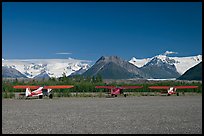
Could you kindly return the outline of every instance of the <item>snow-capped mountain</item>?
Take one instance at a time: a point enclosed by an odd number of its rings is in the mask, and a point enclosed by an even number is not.
[[[152,58],[138,59],[137,59],[134,57],[132,57],[132,58],[129,62],[133,64],[138,67],[142,67],[149,62]]]
[[[163,56],[160,56],[152,58],[149,62],[142,67],[140,69],[145,73],[146,73],[152,77],[152,78],[157,79],[163,79],[176,78],[180,76],[180,74],[178,73],[176,68],[174,64],[173,63],[174,61],[168,58],[166,58]]]
[[[121,79],[138,78],[150,78],[147,74],[142,72],[138,67],[136,67],[128,62],[117,56],[102,56],[102,57],[98,59],[94,65],[92,67],[82,74],[84,76],[93,76],[100,75],[105,79]]]
[[[200,62],[200,63],[186,71],[183,75],[178,78],[178,80],[202,80],[202,62]]]
[[[17,70],[13,68],[10,68],[2,66],[2,77],[11,78],[26,78],[26,76],[22,74],[22,73]]]
[[[133,57],[129,62],[129,64],[132,63],[129,67],[128,62],[120,61],[119,57],[115,56],[116,57],[103,57],[100,59],[96,62],[96,64],[102,71],[102,73],[108,75],[110,79],[114,77],[110,75],[117,71],[121,71],[117,75],[125,75],[119,78],[124,78],[124,76],[131,75],[129,72],[135,71],[133,69],[140,71],[137,75],[137,77],[147,77],[164,79],[171,78],[176,78],[181,75],[185,73],[185,72],[199,63],[202,62],[202,55],[183,57],[169,57],[168,54],[172,52],[167,51],[163,54],[154,56],[155,57],[141,59],[137,59]],[[72,76],[72,75],[89,73],[91,71],[97,70],[98,67],[95,66],[89,70],[93,62],[86,60],[80,60],[71,58],[67,59],[28,59],[24,60],[20,59],[12,59],[8,60],[2,57],[2,67],[13,68],[20,72],[24,75],[29,78],[54,77],[58,78],[62,76],[64,72],[67,76]],[[100,60],[104,63],[98,64]],[[101,68],[105,65],[106,67]],[[136,68],[133,67],[136,66]],[[146,74],[146,76],[143,75]]]
[[[201,62],[202,62],[202,55],[193,56],[183,57],[170,57],[166,55],[162,54],[163,55],[158,55],[150,58],[140,59],[136,59],[134,56],[129,62],[131,63],[138,67],[140,67],[140,68],[148,64],[149,65],[159,65],[159,62],[162,62],[170,65],[174,65],[178,73],[182,75],[183,74],[189,69],[194,66]],[[156,61],[156,60],[160,60],[161,61]]]
[[[67,77],[68,76],[76,71],[80,70],[78,69],[83,69],[87,70],[91,65],[92,62],[87,60],[81,60],[70,58],[66,59],[28,59],[24,60],[20,59],[9,59],[11,60],[2,59],[2,66],[8,67],[9,68],[13,68],[19,71],[27,77],[29,78],[33,78],[45,72],[50,76],[48,77],[57,77],[55,78],[61,77],[63,73],[65,73]]]
[[[188,70],[201,62],[202,62],[202,55],[196,55],[198,56],[183,57],[170,57],[175,60],[175,63],[174,64],[177,70],[180,74],[183,74]]]
[[[50,77],[45,70],[44,72],[43,72],[40,74],[34,77],[34,79],[49,79]]]

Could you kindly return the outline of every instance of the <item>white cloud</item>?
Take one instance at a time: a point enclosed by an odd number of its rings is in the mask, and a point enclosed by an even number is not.
[[[73,54],[71,53],[65,52],[62,52],[58,53],[55,54],[64,55]]]
[[[174,54],[179,54],[176,52],[171,51],[167,51],[163,54],[165,55]]]

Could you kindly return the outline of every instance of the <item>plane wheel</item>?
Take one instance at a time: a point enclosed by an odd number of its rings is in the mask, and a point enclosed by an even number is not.
[[[124,94],[124,98],[125,97],[128,95]]]
[[[177,96],[179,96],[179,93],[177,93]]]
[[[42,99],[43,97],[43,95],[39,95],[39,99]]]
[[[117,95],[114,96],[117,97]]]
[[[167,96],[170,96],[170,94],[167,94]]]
[[[51,95],[50,93],[49,98],[52,99],[53,97],[52,93]]]

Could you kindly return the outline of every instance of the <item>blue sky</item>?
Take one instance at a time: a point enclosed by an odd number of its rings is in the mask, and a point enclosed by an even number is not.
[[[28,59],[67,58],[71,57],[72,58],[96,61],[98,59],[102,56],[116,55],[126,60],[130,60],[132,57],[141,58],[153,57],[154,56],[169,51],[177,52],[176,56],[188,56],[202,54],[202,2],[116,2],[64,2],[15,2],[2,2],[2,57],[6,59]]]

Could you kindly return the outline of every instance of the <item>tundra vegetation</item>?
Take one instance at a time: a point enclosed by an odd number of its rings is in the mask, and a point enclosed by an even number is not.
[[[185,82],[179,81],[169,81],[145,82],[137,84],[137,83],[118,82],[114,82],[114,81],[106,84],[100,75],[92,76],[86,76],[86,77],[79,75],[68,77],[64,74],[63,75],[63,76],[59,78],[52,78],[39,80],[33,79],[3,79],[2,84],[2,98],[14,98],[16,92],[25,92],[25,89],[14,89],[13,86],[18,85],[34,85],[39,86],[60,85],[71,85],[75,86],[73,88],[65,89],[54,89],[53,93],[54,97],[102,97],[110,91],[106,89],[97,89],[94,87],[99,85],[120,86],[143,86],[143,88],[139,89],[127,89],[123,91],[126,92],[130,95],[135,96],[144,96],[148,95],[151,96],[156,95],[159,90],[155,91],[151,91],[151,90],[147,88],[150,86],[174,86],[189,85],[198,86],[198,89],[180,89],[176,91],[184,93],[185,92],[197,94],[197,93],[201,94],[202,92],[202,82],[190,81],[192,82],[186,81]]]

